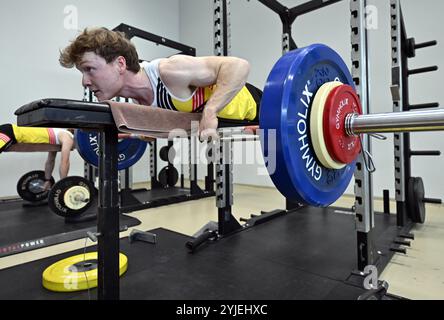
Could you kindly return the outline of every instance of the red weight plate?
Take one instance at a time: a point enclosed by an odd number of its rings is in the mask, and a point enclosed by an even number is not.
[[[328,96],[324,110],[323,124],[324,134],[324,139],[329,153],[334,160],[339,162],[348,164],[353,162],[359,154],[361,149],[360,141],[358,136],[350,136],[345,133],[345,118],[347,114],[354,113],[362,114],[360,101],[359,98],[352,87],[348,85],[342,85],[333,89]]]

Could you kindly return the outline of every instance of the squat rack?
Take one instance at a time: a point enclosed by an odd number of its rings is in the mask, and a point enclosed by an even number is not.
[[[400,0],[390,0],[392,59],[392,84],[391,89],[393,101],[393,111],[395,112],[426,108],[435,108],[439,106],[437,102],[414,105],[409,104],[408,79],[410,75],[438,70],[436,66],[421,68],[413,70],[408,69],[408,58],[415,57],[415,50],[436,45],[436,41],[415,44],[414,38],[407,38],[401,9]],[[364,160],[361,155],[357,161],[357,167],[355,173],[355,213],[356,217],[358,269],[362,271],[366,266],[377,264],[378,257],[373,244],[372,231],[374,227],[374,218],[372,180],[371,173],[365,169]],[[361,100],[363,113],[369,113],[369,70],[367,32],[365,15],[367,4],[367,0],[350,0],[350,12],[351,48],[352,66],[351,73]],[[400,229],[398,235],[399,237],[413,239],[413,235],[409,233],[412,224],[408,217],[408,209],[406,203],[406,194],[411,173],[411,156],[439,156],[441,151],[410,151],[410,133],[394,133],[395,173],[395,182],[397,225]],[[291,8],[286,7],[276,0],[257,0],[261,3],[279,15],[282,23],[282,54],[297,48],[291,32],[291,26],[297,17],[335,3],[342,0],[323,1],[319,0],[313,0]],[[399,248],[399,244],[410,245],[404,241],[395,239],[391,251],[406,253],[405,248]],[[362,140],[363,149],[371,153],[371,140],[369,135],[365,135]],[[434,203],[441,203],[441,199],[424,199],[423,202]],[[287,200],[287,209],[294,207]],[[389,207],[387,202],[384,207]],[[389,213],[389,209],[384,211]]]
[[[355,175],[355,207],[357,238],[357,268],[362,271],[368,265],[374,265],[377,261],[372,236],[372,230],[374,226],[374,218],[371,173],[366,168],[363,157],[361,155],[357,161]],[[351,15],[350,24],[351,31],[352,65],[351,73],[361,100],[363,113],[369,113],[369,87],[368,80],[369,76],[368,65],[367,35],[364,16],[366,4],[366,0],[350,0],[350,11]],[[286,7],[276,0],[257,0],[261,3],[279,15],[283,26],[282,41],[282,54],[298,48],[292,36],[291,27],[296,18],[302,15],[341,1],[337,0],[324,1],[320,0],[313,0],[291,8]],[[215,30],[215,42],[219,48],[224,43],[230,44],[228,40],[219,41],[218,36],[227,37],[229,24],[225,24],[222,32],[216,33],[216,27],[220,22],[227,21],[229,16],[229,0],[214,0],[215,8],[214,12]],[[362,140],[363,148],[371,153],[371,145],[370,136],[366,135]],[[297,209],[301,205],[287,201],[286,209]],[[222,19],[217,15],[221,11]]]
[[[392,58],[392,91],[394,107],[394,111],[402,111],[430,107],[437,107],[438,103],[430,103],[412,106],[408,101],[408,75],[433,71],[438,67],[431,67],[414,70],[407,70],[407,57],[413,57],[415,49],[422,48],[436,44],[436,40],[415,45],[413,38],[407,39],[399,0],[390,0],[391,20]],[[373,239],[374,217],[372,181],[371,173],[366,168],[363,157],[361,155],[357,160],[357,164],[355,172],[355,217],[357,236],[357,268],[361,271],[368,265],[378,265],[378,253],[375,248]],[[370,113],[369,104],[369,69],[367,31],[365,15],[367,4],[367,0],[350,0],[350,12],[351,50],[352,66],[351,73],[361,100],[363,113]],[[397,206],[397,225],[401,228],[398,233],[398,237],[414,239],[410,233],[411,223],[407,224],[406,192],[408,181],[411,176],[410,163],[411,156],[439,155],[440,151],[410,151],[410,133],[395,133],[394,145],[395,159],[395,183]],[[298,48],[292,36],[291,27],[297,17],[338,2],[342,0],[332,0],[328,1],[314,0],[289,8],[283,5],[276,0],[257,0],[261,3],[279,15],[282,25],[282,54]],[[404,253],[405,249],[398,245],[410,245],[406,241],[394,239],[394,244],[389,250]],[[362,138],[363,149],[371,153],[371,138],[368,134]],[[441,203],[440,199],[425,199],[424,202]],[[215,4],[222,1],[225,9],[230,0],[215,0]],[[297,208],[297,204],[290,204],[287,199],[287,209]],[[225,16],[229,17],[229,13],[226,8]],[[230,31],[226,31],[221,35],[228,35]],[[223,43],[230,43],[224,39]]]
[[[437,44],[436,40],[416,44],[414,38],[408,38],[403,17],[400,0],[390,0],[391,31],[392,65],[392,80],[391,91],[393,103],[393,111],[398,112],[418,109],[439,107],[439,103],[435,102],[412,105],[409,101],[409,76],[411,75],[434,71],[438,70],[438,66],[433,66],[416,69],[408,69],[408,59],[415,57],[416,49],[426,48]],[[397,219],[397,223],[398,227],[403,228],[408,227],[411,222],[408,217],[408,213],[409,209],[406,204],[408,185],[409,181],[412,177],[411,172],[411,156],[438,156],[442,153],[436,150],[428,151],[414,151],[410,149],[410,133],[395,133],[394,138],[395,178],[395,192]],[[424,199],[423,202],[434,203],[441,203],[441,199]],[[414,236],[406,233],[405,238],[412,238]]]

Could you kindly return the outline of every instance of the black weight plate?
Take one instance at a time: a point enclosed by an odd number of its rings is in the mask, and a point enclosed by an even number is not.
[[[173,147],[165,146],[164,146],[160,149],[159,154],[160,159],[168,163],[169,157],[172,163],[175,157],[175,150]]]
[[[168,156],[169,148],[168,146],[164,146],[160,149],[159,154],[159,156],[161,160],[167,162],[168,160]]]
[[[423,202],[424,196],[424,187],[423,183],[422,178],[418,177],[411,177],[408,182],[408,191],[407,193],[408,197],[407,199],[408,213],[411,220],[416,223],[424,223],[425,219],[425,203]]]
[[[164,187],[172,187],[176,185],[178,181],[179,175],[177,169],[173,167],[169,168],[170,167],[166,166],[159,172],[158,179],[160,184]]]
[[[84,213],[91,205],[93,199],[96,194],[96,190],[93,184],[88,180],[82,177],[76,176],[71,176],[73,177],[68,177],[59,181],[54,185],[49,193],[48,198],[48,204],[51,210],[58,215],[64,217],[68,217],[72,218],[77,217]],[[65,203],[65,196],[66,192],[70,192],[73,187],[80,187],[85,189],[89,194],[89,201],[86,202],[85,205],[79,208],[72,208],[69,204]]]
[[[17,192],[20,196],[23,199],[30,202],[36,202],[44,200],[48,197],[49,190],[43,191],[42,192],[42,188],[45,182],[45,172],[40,170],[34,170],[36,171],[31,171],[23,175],[19,180],[17,184]],[[55,182],[53,177],[51,177],[51,187]]]

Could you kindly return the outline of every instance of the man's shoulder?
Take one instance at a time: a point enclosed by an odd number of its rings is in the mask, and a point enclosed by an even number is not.
[[[74,136],[72,132],[67,129],[61,128],[54,128],[55,133],[59,136],[58,137],[63,139],[64,138],[74,139]]]

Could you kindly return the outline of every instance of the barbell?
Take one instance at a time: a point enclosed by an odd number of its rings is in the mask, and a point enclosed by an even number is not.
[[[275,165],[267,165],[268,172],[276,187],[288,200],[308,205],[325,207],[333,203],[342,195],[349,184],[355,169],[357,159],[361,151],[360,134],[444,130],[444,110],[411,111],[405,112],[370,114],[362,114],[360,99],[356,93],[352,76],[343,60],[334,50],[323,44],[316,44],[291,51],[280,58],[273,67],[267,79],[262,98],[260,111],[261,145],[265,159],[276,159]],[[276,157],[269,157],[273,153]]]

